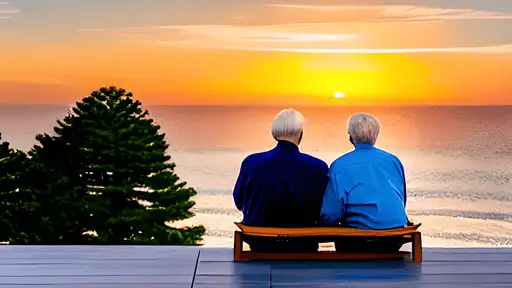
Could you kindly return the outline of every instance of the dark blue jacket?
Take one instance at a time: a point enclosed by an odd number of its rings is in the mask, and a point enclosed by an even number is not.
[[[301,153],[296,145],[287,141],[278,141],[277,146],[270,151],[249,155],[242,163],[240,172],[234,190],[233,195],[236,206],[244,215],[243,223],[247,225],[266,227],[305,227],[315,225],[319,218],[324,194],[329,178],[329,169],[326,163],[314,157]]]

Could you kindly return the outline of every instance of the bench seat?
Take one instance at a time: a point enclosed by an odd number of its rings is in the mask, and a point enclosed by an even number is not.
[[[256,260],[357,260],[380,259],[412,258],[413,263],[422,263],[422,252],[421,233],[417,228],[422,224],[416,224],[401,228],[386,230],[365,230],[352,228],[332,227],[279,228],[271,227],[260,227],[248,226],[241,223],[235,223],[241,231],[235,231],[234,240],[234,262]],[[334,251],[321,251],[310,253],[268,253],[247,251],[243,251],[244,236],[253,236],[275,238],[327,237],[374,237],[403,236],[405,243],[412,242],[412,252],[381,253],[342,253]]]

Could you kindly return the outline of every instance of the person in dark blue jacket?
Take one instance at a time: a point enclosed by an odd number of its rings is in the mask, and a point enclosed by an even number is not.
[[[332,226],[340,225],[354,228],[375,230],[405,227],[408,223],[406,212],[406,184],[404,168],[401,162],[397,157],[374,146],[377,140],[380,130],[380,125],[377,119],[370,115],[361,113],[352,116],[349,120],[348,129],[350,140],[354,146],[354,150],[340,157],[331,164],[330,171],[330,180],[324,196],[321,218],[322,224]],[[384,251],[388,252],[398,250],[403,243],[399,238],[383,238],[379,241],[367,239],[363,242],[356,238],[347,238],[344,242],[338,241],[336,245],[336,250],[351,250]],[[351,239],[355,241],[347,241]]]
[[[280,112],[273,120],[271,130],[272,135],[277,142],[275,148],[265,152],[253,154],[243,160],[238,178],[233,192],[233,196],[236,206],[243,214],[243,223],[250,226],[269,227],[308,227],[317,225],[321,209],[323,196],[328,182],[329,167],[324,161],[300,152],[299,147],[303,134],[304,119],[301,113],[292,109],[287,109]],[[318,242],[295,239],[275,241],[262,238],[253,238],[249,243],[252,251],[281,252],[290,251],[318,251]]]

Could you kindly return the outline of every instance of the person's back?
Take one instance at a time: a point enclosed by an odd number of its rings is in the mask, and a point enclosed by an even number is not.
[[[252,226],[275,227],[303,227],[316,225],[321,208],[323,196],[328,179],[328,167],[325,162],[300,152],[298,147],[292,142],[280,140],[275,148],[266,152],[251,155],[243,161],[240,175],[234,195],[236,205],[244,214],[243,223]]]
[[[380,131],[380,124],[373,116],[366,114],[356,114],[349,119],[348,130],[351,142],[354,146],[355,150],[340,157],[330,166],[330,179],[323,200],[321,216],[321,222],[325,225],[336,226],[340,225],[353,228],[378,230],[398,228],[406,226],[409,222],[405,211],[406,199],[406,184],[404,170],[402,165],[398,158],[384,151],[374,147]],[[336,250],[342,252],[392,252],[400,249],[404,242],[403,237],[368,238],[360,239],[348,237],[335,240]]]
[[[391,229],[405,226],[408,222],[405,209],[406,201],[406,184],[404,170],[402,165],[398,158],[391,154],[374,147],[380,131],[380,124],[373,116],[366,114],[356,114],[349,119],[348,130],[351,142],[356,149],[340,157],[330,166],[330,180],[324,196],[321,218],[324,224],[335,225],[340,222],[345,226],[363,229]]]
[[[335,215],[343,213],[342,225],[355,228],[366,229],[388,229],[402,227],[407,224],[407,218],[405,210],[406,199],[405,182],[403,167],[398,158],[369,144],[355,144],[355,150],[340,157],[331,165],[331,176],[336,186],[331,193],[336,191],[336,196],[344,202],[344,210],[337,213],[329,212],[340,208],[334,206],[332,202],[325,205],[324,210],[325,217],[323,221],[332,223],[339,220]],[[340,203],[339,199],[336,203]]]
[[[329,170],[326,163],[318,159],[300,152],[298,146],[301,141],[303,133],[303,116],[295,110],[288,109],[280,112],[274,119],[272,123],[272,134],[278,145],[269,151],[248,156],[242,163],[240,173],[236,182],[233,196],[237,209],[243,212],[243,223],[250,226],[271,227],[302,227],[315,226],[319,217],[325,190],[327,185]],[[310,252],[318,250],[318,241],[307,239],[270,239],[263,237],[245,237],[246,241],[253,251],[278,252],[290,251],[301,252]]]

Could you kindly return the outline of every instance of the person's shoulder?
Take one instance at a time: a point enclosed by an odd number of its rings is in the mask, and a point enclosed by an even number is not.
[[[387,151],[377,148],[374,150],[381,156],[389,159],[397,163],[401,163],[400,159],[395,155]]]
[[[242,166],[248,166],[253,165],[257,163],[263,161],[261,160],[265,159],[268,153],[268,151],[264,152],[259,152],[251,154],[244,158],[244,159],[242,162]]]
[[[301,158],[310,165],[313,165],[319,168],[320,169],[328,170],[329,167],[328,166],[326,162],[309,154],[301,153]]]
[[[342,155],[332,162],[330,166],[331,171],[335,172],[343,169],[353,164],[355,157],[356,153],[355,150],[353,150]]]

